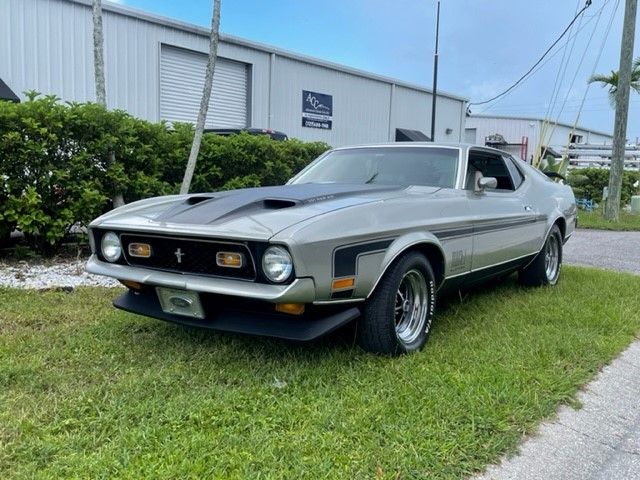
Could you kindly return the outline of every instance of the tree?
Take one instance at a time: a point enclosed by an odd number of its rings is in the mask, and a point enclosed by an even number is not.
[[[106,100],[106,89],[104,61],[104,43],[101,0],[93,0],[93,29],[94,51],[94,63],[96,102],[106,109],[107,105]],[[114,209],[125,204],[122,192],[116,190],[113,195],[112,202]],[[115,164],[116,160],[114,152],[109,152],[109,165]]]
[[[204,87],[192,145],[188,161],[180,191],[181,194],[188,194],[194,172],[202,138],[211,95],[216,58],[219,39],[219,31],[221,0],[214,0],[213,7],[212,23],[209,46],[209,54],[206,69]]]
[[[101,0],[93,0],[93,30],[94,52],[94,66],[95,80],[96,102],[106,108],[106,90],[105,85],[104,62],[103,32],[102,17],[102,9]]]
[[[589,79],[589,83],[601,83],[603,87],[608,87],[609,98],[611,105],[615,107],[617,90],[619,81],[619,72],[612,70],[610,74],[598,74],[594,75]],[[632,67],[631,81],[630,86],[636,93],[640,93],[640,56],[634,60]]]

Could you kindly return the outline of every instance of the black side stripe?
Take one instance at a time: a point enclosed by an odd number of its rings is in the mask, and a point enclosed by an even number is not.
[[[509,221],[487,225],[482,225],[464,228],[448,230],[439,230],[431,232],[439,239],[446,239],[456,237],[460,237],[509,229],[514,227],[541,222],[547,222],[547,216],[536,216],[538,217],[524,219],[515,221]]]
[[[471,235],[474,233],[473,227],[464,228],[449,230],[440,230],[431,232],[439,239],[442,239],[456,237],[463,237]]]
[[[394,239],[387,239],[385,240],[379,240],[351,246],[339,247],[334,251],[333,266],[333,277],[336,278],[348,276],[352,276],[356,274],[357,258],[360,254],[386,250],[392,243]]]

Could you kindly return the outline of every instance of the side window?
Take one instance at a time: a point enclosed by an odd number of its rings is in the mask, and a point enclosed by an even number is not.
[[[471,150],[469,153],[469,159],[465,185],[465,189],[473,190],[479,177],[494,177],[497,181],[497,186],[496,191],[511,191],[515,190],[513,180],[508,168],[502,156],[488,152]]]
[[[524,180],[524,178],[520,170],[516,165],[516,161],[513,157],[509,156],[504,159],[506,163],[508,169],[510,173],[514,189],[518,189]]]

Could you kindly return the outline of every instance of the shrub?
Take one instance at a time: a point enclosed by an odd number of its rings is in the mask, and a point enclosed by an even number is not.
[[[106,199],[101,182],[102,175],[98,165],[77,154],[79,147],[75,139],[67,134],[69,108],[58,103],[54,97],[46,97],[36,100],[32,94],[29,101],[18,105],[0,101],[0,171],[3,181],[0,187],[0,221],[3,225],[0,229],[5,232],[14,228],[21,230],[35,247],[47,254],[64,237],[70,227],[76,222],[85,223],[103,210]]]
[[[584,198],[600,202],[602,201],[602,195],[604,187],[608,186],[609,180],[609,169],[584,168],[586,169],[575,169],[571,170],[568,180],[572,185],[577,198]],[[630,171],[624,170],[623,175],[621,198],[622,206],[627,204],[631,201],[631,196],[637,194],[637,189],[633,188],[633,183],[640,180],[640,172]]]
[[[122,111],[109,111],[96,104],[62,103],[53,96],[42,97],[30,91],[26,102],[19,104],[0,102],[0,241],[16,228],[22,231],[31,245],[42,254],[53,253],[73,225],[84,225],[111,208],[110,198],[117,192],[122,193],[126,202],[177,192],[181,183],[193,136],[193,125],[176,123],[170,131],[165,123],[152,123],[137,119]],[[203,139],[191,191],[204,191],[281,184],[329,147],[323,143],[306,143],[296,140],[276,143],[267,137],[244,134],[228,137],[206,134]]]

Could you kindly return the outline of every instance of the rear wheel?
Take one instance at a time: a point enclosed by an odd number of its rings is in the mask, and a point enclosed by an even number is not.
[[[417,351],[423,347],[429,335],[435,307],[435,278],[431,267],[425,256],[417,252],[412,252],[405,255],[395,262],[384,275],[376,289],[365,305],[362,318],[358,321],[356,336],[358,344],[365,350],[378,354],[395,355]]]
[[[554,285],[557,283],[560,273],[562,261],[562,237],[561,232],[558,226],[554,225],[549,234],[542,249],[533,261],[525,268],[519,272],[519,279],[522,284],[529,286]]]

